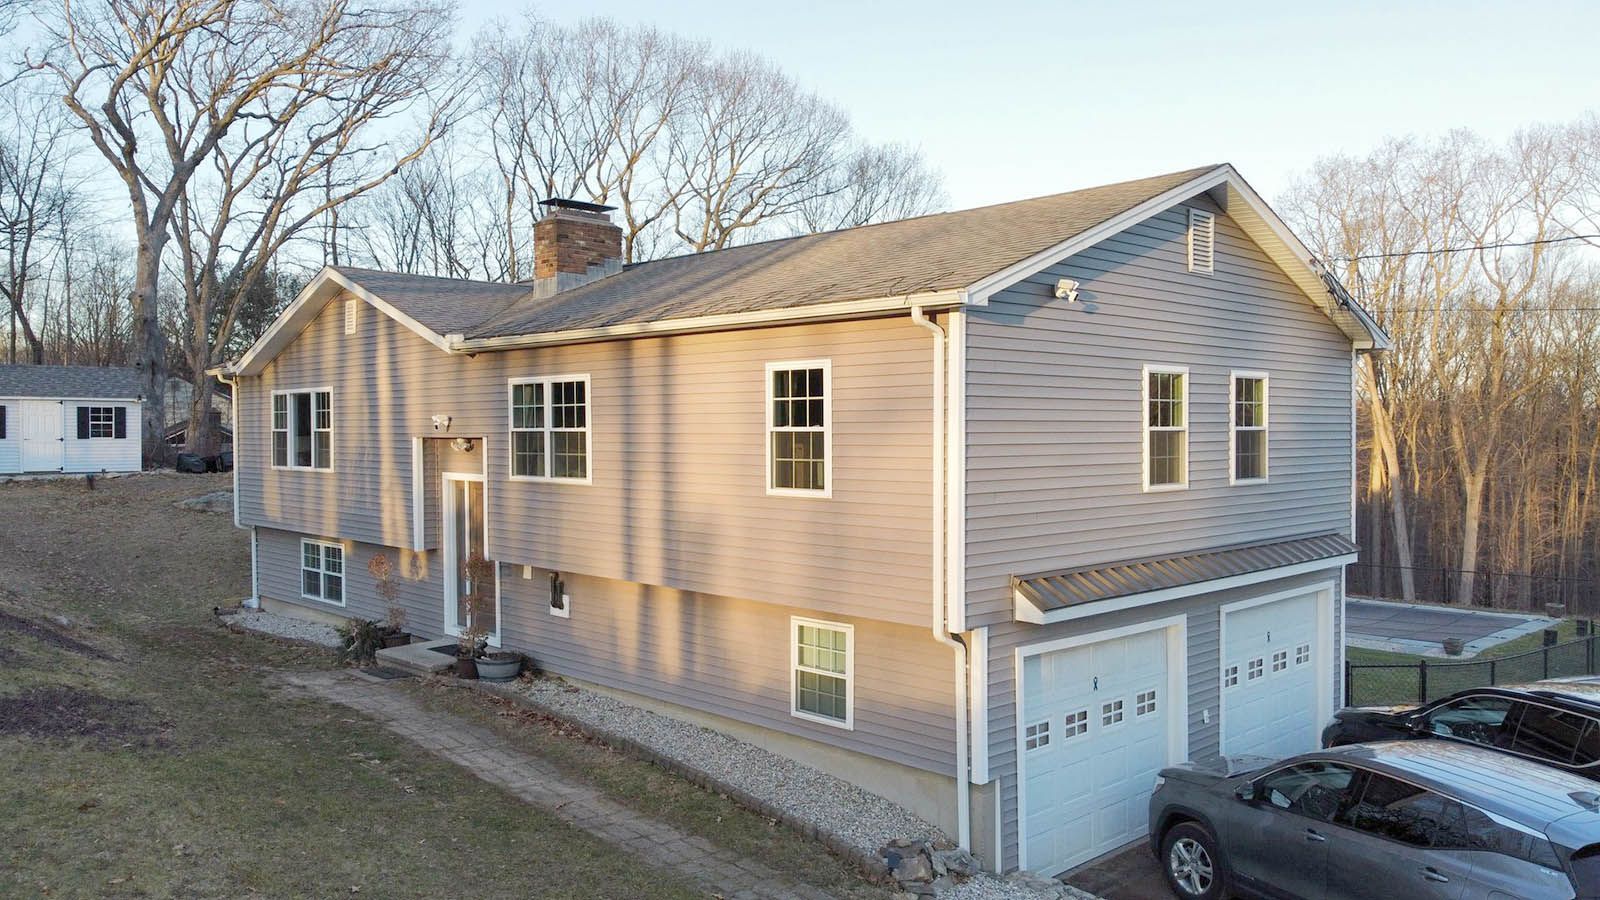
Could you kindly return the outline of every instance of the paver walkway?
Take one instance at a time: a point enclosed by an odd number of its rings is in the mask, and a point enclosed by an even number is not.
[[[291,673],[286,680],[300,689],[367,714],[393,732],[570,823],[630,851],[646,863],[679,873],[704,885],[711,893],[735,900],[827,900],[832,896],[818,889],[792,882],[765,866],[663,822],[639,814],[605,797],[600,791],[572,779],[544,759],[522,752],[491,730],[427,708],[397,689],[347,670],[329,672]]]

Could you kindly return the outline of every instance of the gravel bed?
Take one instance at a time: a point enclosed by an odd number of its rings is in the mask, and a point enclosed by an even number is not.
[[[222,620],[230,626],[258,632],[285,639],[334,648],[340,647],[342,642],[336,630],[331,626],[324,624],[257,610],[242,610],[230,615],[222,616]]]
[[[636,707],[623,701],[552,678],[536,678],[505,686],[554,714],[600,733],[621,736],[682,768],[701,774],[707,781],[758,799],[779,811],[786,820],[816,834],[830,845],[870,858],[893,838],[928,841],[947,838],[939,829],[899,805],[848,782],[717,731]],[[1058,883],[984,875],[940,895],[953,900],[1034,900],[1066,898],[1093,900],[1092,896]]]

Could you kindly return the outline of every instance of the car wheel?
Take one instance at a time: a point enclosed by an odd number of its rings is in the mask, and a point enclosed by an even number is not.
[[[1163,872],[1170,889],[1183,900],[1218,900],[1225,896],[1226,870],[1215,838],[1208,829],[1196,822],[1183,822],[1168,830],[1163,839],[1161,859]]]

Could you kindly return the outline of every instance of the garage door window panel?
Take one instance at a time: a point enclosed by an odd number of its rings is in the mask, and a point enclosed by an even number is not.
[[[1063,739],[1069,739],[1086,734],[1088,730],[1089,710],[1083,709],[1068,714],[1065,718],[1064,723]]]
[[[1135,713],[1136,717],[1142,717],[1153,714],[1157,711],[1157,693],[1156,689],[1140,692],[1136,697]]]
[[[1030,751],[1046,748],[1050,743],[1050,720],[1044,720],[1027,726],[1025,732],[1025,748]]]
[[[1234,688],[1238,686],[1239,682],[1239,665],[1228,665],[1224,670],[1224,688]]]
[[[1247,665],[1247,681],[1254,681],[1263,677],[1264,673],[1264,658],[1258,657],[1250,660]]]

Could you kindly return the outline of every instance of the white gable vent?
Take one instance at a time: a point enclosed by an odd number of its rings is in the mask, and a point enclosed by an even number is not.
[[[346,299],[344,307],[344,333],[347,335],[355,334],[357,329],[357,323],[358,301],[354,299]]]
[[[1190,272],[1212,273],[1214,265],[1214,242],[1215,234],[1214,215],[1209,212],[1191,208],[1188,212],[1188,267]]]

